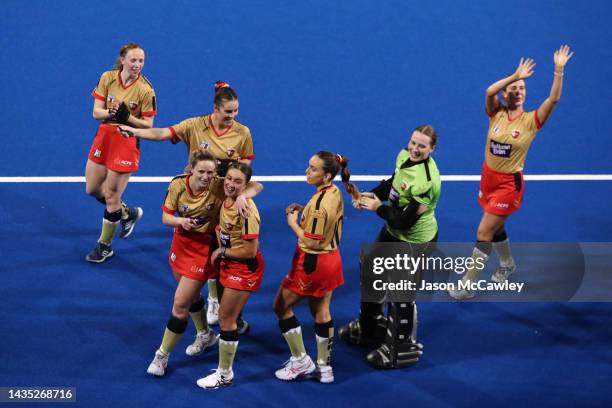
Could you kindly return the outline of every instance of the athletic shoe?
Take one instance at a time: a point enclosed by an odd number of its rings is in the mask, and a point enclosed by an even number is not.
[[[130,236],[133,231],[136,222],[140,220],[143,216],[143,212],[142,208],[138,207],[128,208],[128,217],[124,219],[121,219],[121,230],[119,236],[122,238],[126,238]]]
[[[217,298],[213,298],[209,296],[207,300],[207,310],[206,314],[207,318],[207,321],[209,325],[214,325],[218,324],[218,320],[219,302]]]
[[[250,330],[250,326],[249,323],[240,316],[237,320],[237,334],[240,335],[244,335],[248,334]]]
[[[147,370],[147,373],[152,375],[159,376],[163,376],[168,363],[169,354],[160,349],[155,352],[155,355]]]
[[[305,376],[315,371],[316,367],[309,355],[305,354],[298,358],[292,356],[289,360],[285,362],[283,367],[275,371],[275,376],[279,379],[285,381],[291,381],[296,379],[296,378]],[[333,373],[332,375],[332,382],[333,380]]]
[[[372,333],[365,333],[362,329],[362,325],[360,319],[358,318],[339,328],[338,334],[341,339],[349,343],[369,347],[376,347],[384,342],[387,328],[387,320],[385,316],[380,316]]]
[[[198,332],[194,342],[186,348],[186,354],[190,356],[195,356],[200,354],[206,350],[206,348],[210,347],[217,343],[217,337],[212,329],[208,329],[207,331]]]
[[[110,258],[114,254],[112,249],[110,245],[108,245],[98,242],[95,248],[86,256],[86,260],[90,262],[96,263],[100,263],[104,262],[108,258]]]
[[[218,368],[211,374],[205,377],[201,378],[197,380],[197,385],[202,388],[207,389],[215,389],[225,387],[232,385],[234,375],[233,370],[230,369],[229,371],[225,372],[219,368]]]
[[[331,383],[334,381],[334,377],[332,367],[329,365],[318,365],[318,374],[319,382],[324,383]]]
[[[508,267],[501,266],[492,274],[491,279],[491,281],[499,283],[502,283],[506,281],[512,273],[513,274],[516,270],[516,266],[513,261],[513,263]]]
[[[367,361],[371,364],[378,368],[402,368],[411,366],[417,363],[422,353],[423,346],[419,343],[406,343],[402,344],[398,344],[395,351],[386,344],[382,345],[376,349],[367,354]]]
[[[474,291],[473,291],[466,289],[448,289],[448,292],[451,297],[457,300],[465,300],[473,298],[475,295]]]

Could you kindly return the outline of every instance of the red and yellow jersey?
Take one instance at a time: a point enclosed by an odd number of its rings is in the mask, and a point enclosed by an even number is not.
[[[247,199],[251,209],[249,217],[245,219],[239,215],[234,203],[228,207],[224,204],[221,208],[218,233],[221,246],[228,248],[240,248],[244,246],[244,240],[250,240],[257,239],[259,236],[261,222],[259,212],[252,199]]]
[[[507,108],[503,107],[496,112],[490,115],[490,121],[485,150],[485,160],[490,169],[495,171],[505,173],[512,173],[519,172],[523,170],[526,157],[528,150],[538,131],[542,126],[537,115],[537,111],[523,112],[514,119],[510,120]]]
[[[338,247],[342,233],[343,215],[343,201],[342,194],[337,186],[331,185],[320,190],[315,193],[302,211],[302,215],[300,221],[300,226],[304,231],[304,235],[308,238],[319,241],[322,248],[321,250],[314,250],[309,248],[300,240],[298,240],[298,245],[304,252],[311,253],[326,253],[334,250]]]
[[[190,157],[191,153],[198,150],[208,151],[216,158],[220,160],[234,160],[247,159],[252,160],[255,156],[253,150],[253,144],[249,128],[242,124],[236,121],[228,128],[221,133],[217,133],[212,124],[211,114],[187,119],[169,128],[172,135],[171,143],[178,143],[180,140],[186,143],[188,151],[188,157]]]
[[[219,213],[224,199],[223,178],[216,177],[210,182],[208,190],[197,195],[193,193],[189,186],[189,179],[190,175],[186,174],[174,177],[169,186],[162,208],[163,211],[169,214],[187,218],[192,218],[196,220],[198,225],[190,230],[194,232],[207,233],[213,232],[219,221]]]
[[[93,91],[92,96],[97,99],[105,102],[105,109],[110,108],[113,103],[118,103],[125,102],[131,114],[138,118],[149,116],[153,116],[157,115],[155,93],[152,85],[145,77],[140,75],[134,82],[127,86],[123,84],[119,70],[112,70],[103,73],[97,85]],[[109,119],[106,123],[118,123]]]

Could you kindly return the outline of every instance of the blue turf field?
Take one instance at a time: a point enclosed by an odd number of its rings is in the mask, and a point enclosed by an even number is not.
[[[155,86],[158,102],[157,126],[169,126],[184,118],[208,112],[212,106],[212,83],[219,78],[229,81],[240,94],[240,119],[252,129],[256,152],[255,175],[301,175],[311,154],[325,148],[349,155],[354,175],[389,174],[396,154],[417,124],[432,123],[440,133],[436,159],[443,175],[479,174],[487,125],[483,104],[485,86],[514,70],[521,55],[536,58],[536,74],[528,82],[527,108],[534,109],[547,95],[552,79],[552,53],[561,43],[570,43],[576,54],[567,66],[561,103],[534,142],[527,161],[526,174],[612,174],[609,111],[612,101],[607,90],[612,62],[610,19],[612,8],[604,1],[437,2],[430,4],[408,1],[270,2],[258,1],[150,3],[145,1],[92,3],[6,0],[0,17],[2,78],[0,176],[81,176],[96,124],[91,117],[92,91],[102,71],[110,68],[121,44],[130,40],[142,43],[148,55],[144,73]],[[170,310],[174,286],[166,258],[172,232],[161,224],[161,209],[166,183],[131,183],[125,200],[145,208],[145,216],[131,239],[114,241],[116,256],[103,265],[89,265],[82,259],[98,236],[102,207],[84,194],[84,183],[0,183],[1,320],[0,386],[74,386],[80,407],[221,404],[248,406],[344,406],[349,396],[354,405],[472,406],[610,406],[608,385],[612,372],[612,306],[608,303],[425,303],[420,306],[419,340],[425,344],[424,358],[412,370],[372,371],[364,360],[365,351],[334,343],[335,383],[327,387],[313,382],[281,384],[272,373],[289,355],[271,310],[272,297],[289,264],[295,240],[284,221],[283,209],[290,201],[306,201],[312,191],[303,183],[270,182],[257,200],[263,221],[262,244],[267,269],[262,290],[251,298],[244,316],[254,325],[251,334],[241,341],[236,361],[236,386],[216,392],[203,392],[193,382],[217,364],[216,350],[194,361],[182,354],[187,338],[176,348],[167,377],[153,380],[144,372],[159,342]],[[606,242],[612,229],[609,205],[612,195],[611,181],[527,181],[524,205],[507,226],[512,241]],[[347,208],[343,244],[346,284],[335,293],[332,312],[337,326],[356,316],[358,301],[358,245],[373,238],[381,225],[375,216]],[[441,241],[472,241],[481,214],[476,202],[477,182],[444,182],[438,213]],[[185,163],[185,146],[143,142],[141,176],[170,176],[178,173]],[[314,352],[314,329],[305,307],[296,312],[303,324],[307,348]]]

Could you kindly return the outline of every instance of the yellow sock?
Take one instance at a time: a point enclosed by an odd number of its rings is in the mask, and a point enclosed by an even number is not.
[[[103,221],[101,233],[98,241],[106,245],[111,245],[114,235],[119,225],[119,221],[110,221],[105,218],[104,217]]]
[[[218,299],[218,296],[216,282],[218,282],[214,279],[210,279],[207,281],[209,297],[214,299]]]
[[[206,317],[206,313],[203,308],[201,310],[194,312],[190,312],[190,314],[192,321],[193,321],[196,328],[197,332],[208,331],[209,328]]]
[[[333,323],[334,322],[330,321],[326,323],[316,323],[315,326],[317,349],[317,365],[331,365],[331,352],[333,343],[334,331]]]
[[[301,327],[299,326],[282,334],[286,341],[290,349],[292,356],[298,358],[306,353],[302,334]]]
[[[511,251],[509,243],[509,238],[499,242],[493,242],[493,247],[500,261],[500,265],[503,267],[510,267],[515,263],[511,255]]]
[[[160,348],[167,353],[171,353],[174,348],[178,343],[181,339],[184,333],[176,333],[166,328],[164,334]]]
[[[129,208],[125,202],[121,201],[121,218],[124,219],[128,218],[129,214]]]
[[[227,371],[231,370],[233,363],[234,358],[236,353],[239,341],[226,341],[222,339],[219,339],[219,367],[223,370]]]
[[[481,251],[479,248],[475,247],[471,256],[472,262],[472,267],[467,270],[463,279],[464,283],[466,281],[476,282],[485,265],[488,258],[488,255]]]

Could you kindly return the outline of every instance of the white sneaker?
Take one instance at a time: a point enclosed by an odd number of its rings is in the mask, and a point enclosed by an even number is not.
[[[508,267],[501,266],[493,273],[491,277],[491,281],[499,283],[502,283],[506,281],[510,275],[514,273],[517,269],[515,264],[513,263]]]
[[[323,383],[331,383],[334,381],[334,377],[332,367],[329,365],[318,365],[318,372],[319,376],[318,377],[320,382]]]
[[[457,300],[465,300],[473,298],[476,294],[474,292],[466,289],[449,289],[448,292],[451,297]]]
[[[212,329],[209,328],[208,331],[197,332],[194,342],[186,348],[185,353],[190,356],[195,356],[200,354],[206,350],[206,348],[210,347],[217,343],[217,337]]]
[[[209,325],[218,325],[219,302],[217,298],[213,298],[209,296],[207,300],[207,310],[206,314],[207,318],[207,321]]]
[[[290,381],[294,380],[300,376],[304,376],[311,373],[315,371],[316,367],[309,355],[305,354],[298,358],[292,356],[288,361],[286,361],[283,368],[276,370],[275,375],[278,379],[285,381]]]
[[[202,388],[207,389],[215,389],[224,387],[229,386],[233,383],[234,374],[232,369],[226,372],[225,372],[219,368],[211,371],[213,371],[213,373],[205,377],[201,378],[197,380],[197,385]]]
[[[155,355],[147,370],[147,373],[152,375],[159,376],[163,376],[168,363],[169,354],[160,349],[155,352]]]

